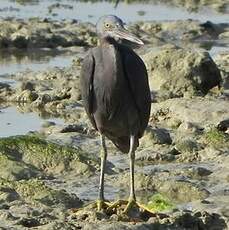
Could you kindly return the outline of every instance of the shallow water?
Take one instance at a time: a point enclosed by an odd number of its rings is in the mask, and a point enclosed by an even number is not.
[[[25,134],[31,131],[35,131],[40,129],[44,121],[49,121],[54,122],[57,124],[63,124],[63,120],[56,118],[49,118],[47,119],[39,117],[37,113],[23,113],[19,111],[21,110],[14,107],[8,107],[0,109],[0,137],[7,137],[13,135],[20,135]]]
[[[1,13],[1,17],[29,18],[33,17],[50,18],[58,20],[69,19],[75,19],[83,21],[87,21],[95,23],[101,15],[106,14],[114,14],[121,17],[125,22],[132,22],[142,20],[156,20],[160,21],[167,20],[190,19],[188,18],[204,21],[210,20],[216,23],[228,21],[228,15],[219,13],[212,10],[208,8],[205,8],[197,12],[188,12],[188,10],[181,8],[169,6],[163,4],[149,3],[131,3],[133,4],[120,3],[116,9],[114,7],[114,3],[103,2],[89,3],[84,3],[76,1],[70,0],[62,0],[61,2],[57,0],[53,0],[47,1],[48,0],[33,1],[33,3],[23,5],[15,2],[16,1],[1,0],[0,7],[2,9]],[[48,8],[48,7],[56,3],[66,4],[73,7],[72,9],[68,9],[62,7],[53,9],[51,13]]]
[[[219,54],[220,53],[228,52],[229,50],[229,44],[226,46],[213,46],[209,52],[210,54],[213,58]]]
[[[75,55],[67,53],[60,53],[58,54],[54,51],[45,52],[43,51],[34,51],[34,54],[30,53],[31,54],[22,53],[24,54],[17,55],[9,53],[4,55],[3,58],[0,52],[0,82],[1,82],[13,85],[13,86],[17,84],[15,80],[10,78],[11,74],[28,70],[39,71],[43,71],[48,68],[57,67],[65,67],[70,65],[75,56]],[[21,112],[14,107],[10,107],[3,109],[0,108],[0,137],[5,137],[9,136],[26,134],[30,131],[35,131],[40,129],[42,124],[48,119],[38,116],[37,113],[27,113]],[[53,121],[58,124],[64,124],[64,121],[60,119],[52,118],[47,121]]]
[[[73,54],[65,53],[56,53],[56,51],[51,51],[47,52],[36,50],[38,51],[29,51],[29,53],[25,53],[25,52],[20,55],[13,53],[5,54],[4,56],[0,54],[0,76],[8,75],[13,74],[27,70],[40,71],[47,69],[47,68],[58,67],[62,68],[70,65],[74,57],[74,55]]]
[[[1,76],[0,74],[0,82],[3,83],[12,85],[16,84],[16,81],[12,79],[7,78],[9,77]]]

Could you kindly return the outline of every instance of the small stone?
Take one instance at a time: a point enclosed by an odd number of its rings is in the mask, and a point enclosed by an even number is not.
[[[182,153],[180,152],[175,148],[171,148],[173,149],[169,151],[168,154],[175,155],[173,156],[179,155]]]
[[[226,132],[229,128],[229,119],[227,119],[222,121],[217,125],[217,129],[220,131]]]
[[[51,96],[47,94],[42,94],[44,95],[39,95],[36,100],[32,103],[33,106],[38,107],[42,107],[47,103],[51,101],[52,101]]]
[[[38,97],[37,93],[33,92],[29,90],[25,90],[23,91],[12,100],[14,100],[21,103],[26,103],[35,101]]]
[[[55,122],[51,121],[45,121],[42,125],[43,128],[47,128],[53,126],[57,125],[56,124]]]
[[[39,226],[40,224],[40,223],[37,219],[31,218],[23,218],[16,223],[19,225],[21,225],[28,228],[35,227]]]
[[[201,201],[201,203],[206,204],[211,204],[212,202],[208,200],[205,199]]]
[[[28,81],[24,82],[22,82],[21,87],[22,92],[24,90],[34,91],[35,87],[34,89],[34,84],[32,82]]]
[[[75,132],[84,133],[85,131],[84,127],[83,127],[79,125],[76,124],[72,125],[68,125],[64,127],[63,128],[60,132],[62,133]]]

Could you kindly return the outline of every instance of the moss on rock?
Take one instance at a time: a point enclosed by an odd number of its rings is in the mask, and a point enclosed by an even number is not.
[[[165,196],[161,194],[157,193],[158,194],[155,194],[149,198],[149,200],[147,204],[147,208],[148,208],[153,211],[156,212],[164,211],[168,210],[172,210],[170,209],[174,208],[174,204]]]
[[[89,156],[79,148],[73,148],[65,146],[50,142],[33,135],[26,135],[22,136],[17,136],[6,138],[0,138],[0,165],[2,173],[3,177],[7,179],[26,179],[31,177],[26,174],[36,175],[40,171],[45,173],[52,174],[60,173],[71,170],[76,170],[77,174],[81,174],[88,175],[95,171],[98,161],[90,155]],[[34,169],[34,174],[29,171]],[[23,177],[21,173],[24,175]]]
[[[25,180],[15,181],[11,181],[3,179],[0,179],[0,189],[4,188],[5,190],[10,188],[12,192],[18,194],[18,199],[24,200],[27,203],[31,203],[36,205],[42,204],[48,206],[55,206],[60,205],[66,208],[77,207],[82,203],[75,195],[71,195],[69,194],[64,190],[55,190],[46,185],[45,183],[37,179]]]
[[[229,136],[228,134],[218,130],[219,129],[213,128],[212,127],[209,131],[205,132],[203,137],[206,144],[210,144],[210,145],[215,147],[218,148],[225,147],[229,147]]]
[[[1,153],[1,150],[0,152],[0,165],[1,173],[0,177],[5,179],[12,180],[28,179],[37,176],[41,176],[42,174],[40,171],[31,165],[27,164],[23,162],[18,162],[14,160],[10,159],[10,157]]]
[[[190,139],[182,139],[178,141],[177,140],[176,147],[176,148],[179,152],[184,153],[193,153],[198,150],[198,148],[197,144],[194,140]]]

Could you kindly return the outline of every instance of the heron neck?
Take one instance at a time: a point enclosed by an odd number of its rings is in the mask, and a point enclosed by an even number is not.
[[[107,38],[100,38],[100,40],[99,41],[101,46],[105,46],[112,45],[117,46],[118,44],[118,43],[115,39],[110,37],[105,37]]]

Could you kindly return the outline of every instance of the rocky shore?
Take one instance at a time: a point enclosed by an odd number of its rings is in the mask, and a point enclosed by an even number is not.
[[[170,230],[168,229],[218,230],[227,229],[229,225],[229,72],[229,55],[228,50],[212,57],[208,51],[217,44],[228,46],[229,34],[229,24],[214,24],[209,21],[204,23],[192,20],[157,22],[141,22],[128,25],[131,31],[143,39],[146,45],[136,50],[141,56],[147,67],[152,97],[152,106],[150,122],[136,155],[136,187],[138,200],[156,214],[143,217],[139,214],[131,218],[116,214],[108,215],[99,212],[89,203],[96,199],[99,170],[99,155],[100,147],[98,134],[92,129],[83,110],[79,85],[79,78],[81,63],[87,49],[97,44],[94,24],[73,21],[54,21],[47,19],[35,19],[28,20],[0,19],[0,52],[16,52],[21,49],[29,52],[33,48],[58,52],[72,52],[74,59],[71,65],[63,68],[57,67],[39,71],[29,70],[13,74],[7,77],[16,81],[14,85],[0,82],[0,110],[3,105],[17,106],[24,112],[34,112],[44,116],[60,117],[66,122],[63,126],[47,121],[40,130],[26,135],[4,138],[0,138],[0,229],[135,229],[143,230],[148,229]],[[121,153],[108,141],[109,154],[106,179],[106,193],[108,199],[126,198],[128,194],[128,156]]]

